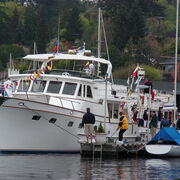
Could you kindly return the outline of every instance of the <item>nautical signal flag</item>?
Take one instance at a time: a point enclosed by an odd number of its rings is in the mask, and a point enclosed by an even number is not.
[[[57,52],[58,50],[58,42],[56,40],[54,43],[54,49],[53,47],[52,52]]]
[[[133,72],[131,76],[134,77],[136,77],[138,74],[139,66],[137,66],[135,70]]]

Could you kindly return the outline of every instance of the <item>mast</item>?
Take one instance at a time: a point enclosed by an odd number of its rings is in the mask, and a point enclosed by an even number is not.
[[[57,54],[59,51],[59,43],[60,29],[60,16],[59,14],[58,23],[58,34],[57,39],[58,37],[57,44]]]
[[[176,105],[177,101],[176,103],[177,99],[176,101],[177,87],[177,61],[178,47],[178,25],[179,11],[179,0],[177,0],[176,15],[176,35],[175,50],[175,71],[174,86],[174,121],[176,121]]]
[[[101,56],[101,10],[99,7],[98,16],[98,54],[97,55],[99,59]],[[97,76],[99,76],[100,63],[98,63],[97,66]]]
[[[98,58],[102,57],[101,56],[101,10],[99,7],[98,18]]]

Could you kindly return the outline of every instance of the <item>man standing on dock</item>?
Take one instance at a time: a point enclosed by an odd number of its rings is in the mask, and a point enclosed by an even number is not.
[[[120,120],[117,130],[120,129],[119,134],[119,142],[118,140],[117,144],[123,144],[123,136],[124,132],[128,129],[128,120],[126,116],[126,114],[123,110],[123,112],[120,112]]]
[[[88,144],[89,138],[89,136],[92,144],[92,140],[93,136],[92,135],[94,130],[93,125],[95,122],[95,118],[94,114],[90,112],[90,108],[87,108],[87,111],[84,115],[82,121],[82,126],[84,127],[84,131],[86,135],[87,141]]]

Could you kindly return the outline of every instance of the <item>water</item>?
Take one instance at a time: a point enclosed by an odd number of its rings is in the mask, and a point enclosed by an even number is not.
[[[80,180],[115,180],[119,179],[130,180],[143,180],[150,179],[154,180],[158,179],[176,179],[180,178],[180,159],[175,158],[173,159],[144,159],[140,158],[120,159],[104,159],[102,160],[98,158],[94,159],[90,158],[83,158],[78,154],[65,155],[59,154],[35,155],[20,155],[15,154],[11,155],[0,155],[0,180]]]

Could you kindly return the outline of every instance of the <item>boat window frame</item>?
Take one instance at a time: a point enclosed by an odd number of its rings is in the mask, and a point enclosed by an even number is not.
[[[33,86],[35,82],[36,81],[32,80],[31,88],[29,90],[30,92],[35,93],[44,93],[46,89],[48,82],[48,80],[43,80],[45,79],[41,80],[38,79],[37,82],[40,81],[45,81],[46,82],[44,87],[43,91],[32,91]]]
[[[64,96],[75,96],[77,91],[78,85],[77,81],[76,83],[68,81],[65,81],[65,83],[64,81],[61,89],[60,94]],[[74,90],[74,93],[72,94],[67,94],[63,93],[64,89],[65,89],[66,83],[73,84],[77,85],[76,86]]]
[[[16,91],[16,92],[20,93],[24,92],[29,92],[32,85],[32,81],[31,80],[27,80],[29,81],[29,85],[28,86],[27,91],[24,90],[24,84],[26,80],[24,79],[19,79],[18,81],[18,85]],[[23,81],[23,90],[21,91],[18,90],[20,86],[22,86],[21,82],[22,83]]]
[[[47,85],[46,83],[47,86],[45,92],[51,94],[60,94],[63,84],[63,81],[58,81],[52,80],[48,80]],[[48,92],[48,88],[50,84],[50,82],[55,82],[59,83],[57,82],[61,83],[61,85],[58,93],[50,92]]]
[[[79,84],[77,92],[77,96],[80,97],[82,97],[82,91],[83,93],[82,89],[83,90],[82,86],[84,85],[80,84]],[[79,94],[80,91],[80,96]]]
[[[86,97],[92,99],[93,99],[93,95],[92,89],[90,85],[86,85]],[[88,96],[88,86],[90,89],[91,95],[92,97]]]

